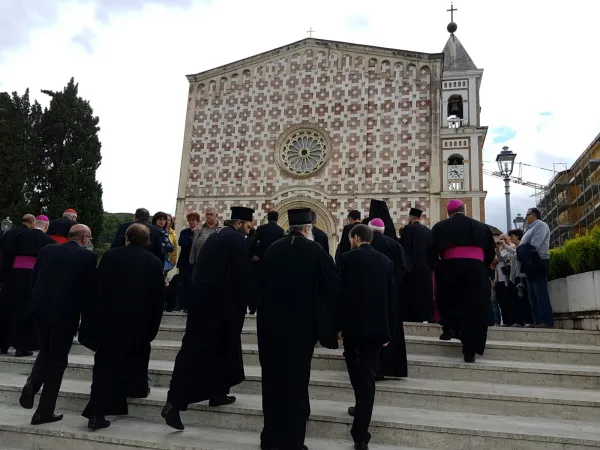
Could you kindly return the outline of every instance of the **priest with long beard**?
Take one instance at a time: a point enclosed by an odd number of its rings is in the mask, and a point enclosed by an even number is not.
[[[262,383],[264,426],[261,436],[261,450],[289,449],[296,450],[306,449],[304,442],[310,406],[308,389],[311,369],[311,361],[316,343],[320,342],[324,347],[334,349],[338,347],[336,332],[336,300],[340,285],[340,278],[332,259],[313,238],[311,210],[307,208],[288,210],[289,225],[288,235],[270,246],[262,262],[261,275],[261,294],[257,317],[259,356],[262,370]]]
[[[245,377],[242,355],[241,334],[248,303],[250,284],[250,259],[246,237],[252,226],[254,209],[242,207],[232,207],[231,220],[225,222],[225,226],[209,236],[202,248],[197,262],[188,309],[188,318],[181,348],[176,359],[167,399],[161,415],[169,426],[178,430],[184,430],[179,411],[186,411],[189,404],[209,400],[209,406],[216,407],[233,403],[237,399],[229,394],[230,388],[244,381]]]

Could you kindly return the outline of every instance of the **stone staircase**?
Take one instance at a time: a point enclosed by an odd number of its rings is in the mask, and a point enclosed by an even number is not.
[[[451,450],[516,450],[533,449],[556,450],[600,449],[600,332],[534,329],[491,328],[486,355],[473,364],[463,364],[459,341],[442,342],[438,340],[440,329],[437,325],[405,324],[409,357],[409,379],[378,382],[375,408],[371,428],[373,436],[371,450]],[[20,392],[34,359],[0,356],[0,449],[99,450],[119,448],[229,450],[257,450],[262,422],[259,367],[255,317],[247,318],[242,338],[247,381],[233,389],[239,401],[229,406],[211,409],[205,404],[194,404],[182,417],[187,429],[181,434],[166,426],[159,415],[165,400],[175,357],[185,328],[185,315],[165,314],[159,335],[153,345],[150,373],[152,392],[148,398],[130,400],[130,417],[114,419],[109,429],[89,433],[86,420],[79,415],[88,401],[93,362],[93,354],[76,342],[73,347],[56,409],[66,415],[62,422],[41,426],[29,426],[32,413],[17,406]],[[311,383],[312,413],[309,421],[307,445],[312,450],[352,449],[349,431],[351,420],[345,411],[355,401],[341,352],[317,348],[313,359]]]

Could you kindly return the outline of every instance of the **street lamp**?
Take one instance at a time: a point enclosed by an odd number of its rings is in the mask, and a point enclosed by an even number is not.
[[[526,222],[525,218],[519,213],[515,219],[513,220],[513,224],[514,224],[516,229],[523,230]]]
[[[507,146],[504,146],[501,152],[497,155],[496,159],[499,169],[499,171],[505,182],[506,210],[506,214],[507,232],[510,227],[510,218],[511,214],[510,201],[510,177],[513,171],[516,154],[511,151]]]
[[[0,222],[0,228],[2,235],[11,229],[13,224],[9,217],[6,217],[5,219]]]

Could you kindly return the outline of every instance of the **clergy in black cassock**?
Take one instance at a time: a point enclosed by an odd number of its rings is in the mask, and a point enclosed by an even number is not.
[[[409,224],[402,229],[401,242],[406,254],[407,260],[408,272],[405,278],[404,315],[404,320],[408,322],[423,322],[432,320],[434,315],[433,306],[433,291],[432,272],[427,257],[427,252],[430,236],[430,229],[419,222],[423,211],[412,207],[409,214]]]
[[[0,285],[6,280],[14,262],[14,255],[11,249],[11,243],[16,236],[33,228],[35,221],[35,217],[29,213],[22,217],[22,223],[8,231],[0,237]],[[0,309],[0,317],[4,317],[3,313]]]
[[[370,203],[369,216],[370,220],[377,218],[381,219],[384,222],[385,228],[384,234],[392,239],[397,240],[394,222],[391,216],[386,202],[379,200],[371,199]]]
[[[375,381],[381,349],[391,341],[394,334],[394,328],[398,326],[402,327],[402,322],[398,323],[396,319],[397,299],[394,265],[390,259],[369,245],[376,234],[367,226],[362,224],[354,227],[350,233],[353,250],[341,255],[339,262],[341,281],[341,290],[339,304],[338,327],[344,342],[344,354],[350,378],[355,394],[356,406],[348,411],[354,418],[351,433],[357,448],[366,449],[371,437],[368,430],[372,414],[375,392]]]
[[[97,294],[82,312],[82,319],[78,338],[81,344],[95,351],[93,374],[90,399],[82,415],[89,419],[88,425],[90,429],[106,428],[109,424],[104,415],[122,415],[128,412],[126,397],[143,398],[149,395],[148,372],[151,344],[158,332],[164,306],[165,292],[163,261],[144,249],[149,237],[149,229],[141,224],[133,224],[125,232],[126,246],[113,248],[103,255],[97,271]]]
[[[34,228],[23,232],[12,238],[7,251],[12,255],[12,263],[0,295],[0,341],[0,350],[5,354],[11,346],[15,348],[15,357],[28,356],[32,354],[31,350],[39,350],[39,344],[33,323],[23,320],[29,308],[30,277],[38,255],[43,247],[56,242],[46,234],[49,222],[47,216],[41,215],[36,218]]]
[[[339,289],[339,275],[331,257],[327,255],[321,247],[313,241],[311,210],[307,208],[288,210],[290,228],[288,236],[271,245],[263,261],[260,300],[257,315],[259,355],[262,372],[262,383],[264,426],[261,436],[261,449],[299,450],[303,448],[310,406],[308,389],[311,369],[311,361],[315,344],[319,341],[325,348],[337,348],[336,323],[336,302]]]
[[[330,254],[328,235],[324,231],[317,227],[317,221],[318,217],[316,212],[312,210],[311,214],[313,227],[312,228],[312,234],[313,232],[315,242],[321,246],[324,249],[325,253]]]
[[[391,238],[383,234],[385,226],[381,219],[375,218],[370,222],[369,227],[373,232],[373,236],[371,244],[372,248],[387,256],[392,262],[394,270],[394,277],[396,285],[396,302],[393,309],[389,310],[394,323],[392,329],[393,334],[391,342],[381,352],[381,359],[377,379],[380,380],[385,376],[400,377],[408,377],[407,364],[407,357],[402,313],[405,296],[403,286],[403,280],[407,271],[404,250],[397,240]]]
[[[465,362],[475,362],[475,354],[483,355],[486,343],[490,303],[491,287],[488,276],[488,269],[495,257],[495,243],[489,226],[466,216],[463,203],[458,200],[451,200],[447,207],[449,218],[433,225],[428,252],[430,266],[435,269],[437,306],[445,329],[462,341]]]
[[[231,220],[225,222],[225,227],[210,235],[201,249],[193,282],[192,295],[190,299],[186,329],[181,348],[177,356],[168,394],[167,403],[163,409],[162,416],[168,425],[182,431],[184,427],[180,417],[180,411],[186,411],[189,404],[209,400],[209,406],[215,407],[232,403],[237,399],[229,394],[230,388],[244,381],[245,377],[242,355],[241,334],[246,313],[250,287],[250,260],[246,236],[252,226],[253,209],[232,206]]]
[[[356,224],[360,224],[361,220],[361,215],[360,211],[356,210],[351,210],[348,214],[347,219],[347,223],[344,227],[340,237],[340,241],[338,245],[336,250],[335,257],[336,263],[338,260],[340,255],[348,251],[351,249],[349,241],[349,234],[351,230]]]

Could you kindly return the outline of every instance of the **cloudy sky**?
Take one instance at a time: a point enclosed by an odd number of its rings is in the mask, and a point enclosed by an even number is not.
[[[446,41],[449,0],[304,0],[300,2],[269,0],[0,0],[0,91],[24,91],[28,86],[41,103],[48,104],[40,89],[60,90],[73,75],[80,84],[80,95],[89,100],[100,119],[103,160],[98,176],[103,185],[105,209],[112,212],[134,210],[137,206],[174,211],[179,172],[187,93],[186,74],[195,73],[305,38],[309,26],[316,30],[315,37],[426,52],[441,52]],[[482,124],[490,126],[483,159],[491,162],[504,144],[518,153],[517,161],[551,169],[554,162],[572,163],[600,131],[600,89],[596,88],[600,65],[600,42],[597,32],[600,2],[584,0],[508,0],[501,1],[456,0],[457,35],[479,68],[485,69],[482,87]],[[489,191],[486,207],[488,222],[505,229],[503,181],[485,176],[485,188]],[[512,184],[513,216],[533,203],[532,189]],[[553,173],[524,166],[522,176],[529,181],[545,183]],[[495,169],[495,162],[485,167]]]

